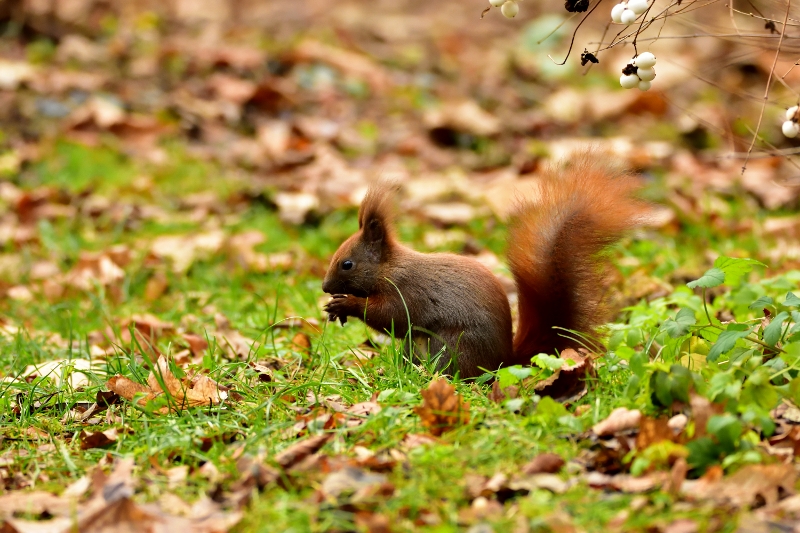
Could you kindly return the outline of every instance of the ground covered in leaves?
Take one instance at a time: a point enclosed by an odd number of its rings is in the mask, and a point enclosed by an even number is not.
[[[795,530],[800,523],[796,457],[800,453],[800,223],[794,141],[780,135],[785,108],[796,104],[791,29],[797,22],[781,2],[748,3],[759,16],[742,15],[717,2],[680,1],[684,12],[659,20],[638,44],[659,55],[658,76],[649,92],[619,88],[619,71],[634,53],[628,36],[609,40],[605,2],[575,37],[575,51],[563,67],[550,60],[566,55],[577,22],[559,2],[520,2],[520,15],[510,22],[480,1],[195,1],[11,1],[0,5],[0,517],[3,532],[218,531],[634,531],[663,532]],[[602,340],[607,348],[538,355],[529,367],[510,367],[471,383],[437,376],[428,365],[407,362],[398,343],[351,321],[344,326],[326,321],[321,281],[331,254],[357,227],[356,207],[369,181],[386,176],[399,181],[400,237],[422,251],[454,251],[476,257],[498,273],[513,302],[517,296],[504,262],[504,221],[514,198],[534,191],[537,171],[588,147],[643,176],[646,196],[655,204],[651,224],[611,249],[606,294],[617,312]],[[756,130],[760,134],[742,175],[743,160]],[[585,47],[601,61],[579,63]],[[736,15],[736,33],[724,33]]]

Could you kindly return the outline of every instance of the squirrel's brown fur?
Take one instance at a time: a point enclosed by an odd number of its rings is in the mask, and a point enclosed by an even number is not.
[[[346,240],[334,254],[322,288],[334,296],[325,309],[333,319],[360,318],[371,328],[400,337],[407,335],[409,321],[418,354],[439,355],[438,368],[449,373],[459,372],[462,377],[476,377],[484,371],[515,364],[529,364],[532,356],[576,345],[563,335],[563,328],[590,334],[608,318],[602,299],[602,250],[644,219],[647,204],[632,197],[638,185],[633,177],[613,171],[596,163],[597,155],[591,153],[579,158],[566,171],[551,171],[541,175],[537,199],[520,205],[512,218],[508,239],[508,261],[519,290],[519,327],[512,341],[512,321],[506,293],[496,277],[475,259],[452,254],[422,254],[399,243],[393,228],[392,187],[384,184],[371,188],[363,201],[359,215],[359,231]]]

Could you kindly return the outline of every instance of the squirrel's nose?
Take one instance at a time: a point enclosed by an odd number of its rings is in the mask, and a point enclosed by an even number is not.
[[[323,292],[330,294],[332,291],[332,285],[331,281],[327,279],[323,281],[322,288]]]

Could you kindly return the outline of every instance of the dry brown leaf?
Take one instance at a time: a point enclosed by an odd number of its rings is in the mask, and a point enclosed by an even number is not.
[[[463,226],[476,219],[480,212],[469,204],[452,202],[448,203],[428,204],[423,207],[422,213],[425,218],[435,223],[446,226],[457,225]]]
[[[763,503],[769,505],[775,503],[783,496],[793,494],[797,474],[792,464],[773,464],[769,465],[747,465],[729,477],[722,477],[721,470],[711,467],[703,477],[693,482],[684,482],[683,494],[700,499],[708,499],[723,503],[729,503],[735,506],[742,507]]]
[[[288,470],[319,450],[331,439],[333,435],[329,433],[314,436],[292,445],[275,456],[274,461],[283,468]]]
[[[331,473],[322,481],[321,492],[324,497],[332,498],[336,498],[348,491],[356,492],[373,486],[386,483],[387,477],[385,474],[373,473],[354,467],[346,467]]]
[[[609,475],[596,472],[591,472],[583,478],[590,487],[611,490],[615,490],[627,493],[634,493],[647,492],[663,486],[668,479],[668,473],[656,471],[639,477],[632,476],[627,474]]]
[[[109,286],[119,283],[125,276],[123,268],[125,255],[121,250],[109,251],[98,253],[82,252],[78,261],[71,271],[66,274],[64,278],[65,283],[80,290],[92,290],[96,285]]]
[[[216,339],[217,343],[222,349],[226,351],[231,359],[247,359],[250,354],[256,350],[256,341],[248,338],[243,335],[238,331],[233,329],[228,318],[218,312],[214,317],[217,328],[212,334]]]
[[[515,386],[511,386],[501,389],[500,384],[497,380],[493,382],[491,390],[487,396],[493,403],[500,403],[508,399],[512,399],[518,397],[519,387]]]
[[[320,201],[317,195],[305,192],[282,192],[275,195],[274,202],[278,207],[279,215],[282,221],[292,224],[300,224],[304,222],[308,214],[319,207]]]
[[[413,449],[419,447],[437,443],[438,442],[436,438],[430,435],[424,434],[407,434],[401,442],[401,447],[407,450]]]
[[[427,389],[420,391],[423,398],[423,404],[413,409],[420,416],[422,423],[433,435],[437,436],[458,426],[468,424],[470,419],[469,412],[469,402],[464,402],[462,397],[455,393],[455,387],[447,382],[443,377],[431,382]]]
[[[484,110],[474,100],[467,100],[459,103],[447,103],[442,107],[428,112],[425,117],[425,124],[430,130],[447,129],[469,133],[480,136],[489,136],[497,134],[500,130],[501,125],[498,118]]]
[[[775,448],[780,449],[787,449],[791,450],[793,455],[796,456],[800,455],[800,426],[794,425],[787,425],[785,432],[775,435],[768,439],[769,444]]]
[[[166,358],[160,356],[156,364],[156,369],[149,374],[147,386],[139,384],[123,376],[114,376],[106,384],[109,389],[129,401],[133,401],[138,396],[137,403],[142,406],[158,397],[168,395],[168,406],[157,409],[157,413],[164,414],[170,411],[176,412],[191,407],[215,405],[228,398],[228,393],[219,386],[214,380],[203,375],[197,376],[191,380],[180,380],[176,378],[169,368]]]
[[[311,343],[309,335],[305,333],[301,332],[297,332],[293,337],[291,343],[293,347],[303,353],[308,353],[311,349]]]
[[[165,294],[168,287],[168,281],[166,273],[163,269],[157,269],[147,282],[144,293],[144,297],[147,302],[153,302]]]
[[[118,438],[118,432],[116,428],[113,428],[102,431],[90,432],[82,430],[79,436],[81,443],[80,448],[84,450],[95,448],[101,448],[107,446],[116,442]]]
[[[576,364],[570,365],[565,364],[550,377],[537,383],[534,388],[539,395],[551,397],[557,401],[575,400],[586,394],[586,380],[594,375],[594,368],[591,357],[583,350],[577,351],[569,348],[562,351],[560,355],[562,359],[571,359]]]
[[[138,335],[137,339],[141,341],[144,340],[147,345],[151,345],[162,336],[175,330],[175,326],[171,323],[163,321],[151,314],[135,314],[120,323],[120,327],[121,333],[120,337],[122,341],[127,343],[131,342],[130,329],[132,327]]]
[[[390,78],[382,66],[375,62],[367,56],[327,45],[318,41],[310,40],[305,40],[295,48],[294,55],[297,60],[316,61],[328,64],[352,76],[362,78],[371,86],[373,90],[379,93],[383,92],[390,84]]]
[[[530,475],[544,473],[548,473],[553,474],[559,472],[565,463],[564,459],[554,453],[542,453],[534,458],[534,459],[522,467],[521,471],[523,474]]]
[[[639,424],[639,432],[636,438],[636,448],[642,450],[653,444],[664,441],[676,441],[675,435],[669,424],[669,419],[665,418],[661,418],[655,419],[647,417],[641,417]]]
[[[638,428],[642,417],[640,410],[629,410],[623,406],[612,411],[606,419],[593,426],[592,431],[598,436],[609,436],[624,431]]]
[[[185,273],[195,261],[209,258],[218,253],[221,249],[225,241],[225,233],[219,229],[193,235],[173,235],[157,237],[150,246],[150,253],[157,258],[168,260],[171,264],[173,272],[180,274]]]
[[[138,383],[134,382],[128,378],[123,376],[118,375],[109,379],[106,385],[109,390],[130,401],[132,401],[137,394],[150,394],[151,390],[147,387]]]
[[[720,403],[713,403],[704,397],[696,394],[691,394],[690,398],[691,416],[695,424],[695,428],[694,439],[704,437],[707,433],[706,427],[709,419],[713,416],[723,414],[725,409],[724,405]]]
[[[236,465],[241,477],[236,482],[232,488],[233,498],[242,502],[249,498],[253,488],[257,488],[261,489],[274,482],[280,477],[281,473],[273,467],[263,464],[263,456],[254,457],[247,455],[237,458]]]
[[[389,518],[384,515],[365,511],[358,511],[355,516],[355,522],[360,531],[364,531],[367,533],[391,533],[390,521]]]
[[[665,491],[674,496],[676,496],[681,492],[682,485],[686,478],[689,468],[688,463],[684,457],[679,457],[675,462],[671,470],[668,482],[664,487]]]

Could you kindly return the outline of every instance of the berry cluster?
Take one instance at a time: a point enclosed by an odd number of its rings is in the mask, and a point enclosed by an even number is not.
[[[786,110],[786,120],[782,126],[782,133],[788,138],[796,138],[800,133],[800,125],[798,125],[798,111],[799,107],[795,105]]]
[[[630,89],[636,87],[643,91],[648,91],[651,87],[651,82],[657,76],[654,69],[656,62],[656,58],[651,52],[645,52],[635,57],[622,71],[620,79],[620,84],[623,88]]]
[[[507,18],[515,18],[519,11],[519,7],[516,1],[512,0],[489,0],[492,7],[500,7],[503,15]]]
[[[611,17],[613,22],[628,25],[632,24],[638,16],[645,12],[649,8],[648,0],[626,0],[614,6],[611,11]]]

